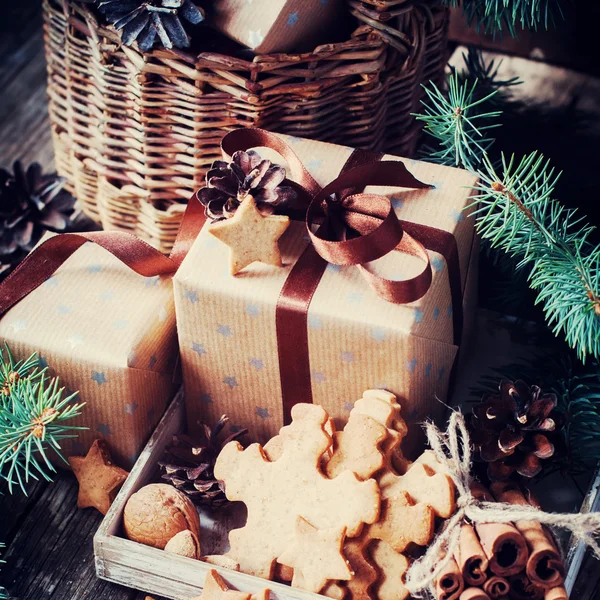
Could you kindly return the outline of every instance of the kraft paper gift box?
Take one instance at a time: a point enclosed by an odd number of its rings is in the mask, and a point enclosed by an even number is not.
[[[226,413],[234,426],[249,428],[250,439],[265,443],[284,423],[275,308],[290,271],[309,241],[304,222],[294,221],[279,242],[284,266],[280,268],[255,263],[236,276],[229,275],[229,249],[203,228],[174,279],[175,302],[189,427],[192,434],[198,433],[201,422],[214,423]],[[390,303],[376,295],[355,266],[328,265],[309,306],[307,320],[312,402],[323,405],[341,428],[353,404],[367,388],[385,388],[398,396],[413,437],[406,441],[406,452],[417,449],[421,428],[416,424],[429,417],[441,419],[458,348],[454,341],[454,316],[458,307],[452,306],[448,268],[443,255],[429,251],[433,276],[429,291],[419,300],[406,305]],[[462,170],[385,155],[384,160],[402,160],[416,178],[435,187],[420,190],[368,186],[365,191],[389,195],[400,219],[442,229],[454,235],[458,248],[464,331],[468,331],[475,312],[477,257],[473,220],[462,210],[470,204],[474,175]],[[353,149],[282,135],[320,185],[330,183],[339,173]],[[395,252],[379,260],[381,273],[400,280],[416,274],[416,258]],[[257,149],[261,155],[281,164],[283,159],[268,149]]]
[[[264,54],[286,52],[302,52],[311,51],[320,43],[330,41],[327,34],[338,20],[344,9],[342,0],[217,0],[214,5],[214,24],[221,32],[257,53]]]
[[[61,442],[65,456],[85,454],[94,440],[100,438],[106,438],[116,463],[125,468],[132,466],[175,392],[174,370],[177,359],[177,341],[171,277],[144,278],[132,271],[107,251],[91,243],[86,243],[69,258],[52,277],[9,310],[0,321],[0,339],[6,341],[17,358],[24,358],[37,351],[41,366],[50,366],[50,375],[57,375],[68,391],[80,391],[76,401],[86,402],[81,415],[69,423],[89,428],[78,433],[78,438]]]

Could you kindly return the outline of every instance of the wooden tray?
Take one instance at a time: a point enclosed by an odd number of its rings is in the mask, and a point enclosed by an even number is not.
[[[277,600],[323,600],[323,596],[303,591],[281,584],[172,554],[128,540],[121,536],[122,514],[126,503],[131,495],[146,484],[156,481],[157,465],[173,435],[184,430],[185,424],[183,393],[181,390],[174,399],[136,463],[93,539],[97,576],[103,579],[152,594],[176,600],[185,600],[201,594],[206,575],[212,568],[221,573],[227,582],[239,590],[250,593],[256,593],[267,587],[272,591],[271,598]],[[243,524],[246,515],[240,513],[238,503],[236,508],[215,513],[200,509],[201,529],[201,544],[203,554],[221,554],[227,550],[227,535],[229,530]],[[570,594],[578,574],[585,549],[575,544],[568,544],[566,588]],[[594,476],[588,493],[581,508],[582,512],[593,511],[600,509],[600,470]]]
[[[125,539],[122,535],[122,516],[125,504],[131,495],[145,485],[156,480],[157,465],[173,435],[184,430],[185,423],[183,397],[181,390],[174,399],[136,463],[94,537],[94,550],[97,576],[103,579],[152,594],[176,600],[185,600],[201,594],[206,574],[212,569],[218,571],[230,585],[244,592],[255,593],[267,587],[272,591],[271,598],[275,600],[323,600],[323,596],[292,588],[286,585],[270,581],[169,553]],[[214,513],[200,509],[201,531],[201,545],[203,554],[216,554],[225,552],[227,548],[227,534],[230,529],[243,525],[245,517],[238,508]]]

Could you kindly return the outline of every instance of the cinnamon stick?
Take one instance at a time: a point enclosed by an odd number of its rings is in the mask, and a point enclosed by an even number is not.
[[[464,582],[461,571],[453,557],[449,562],[441,572],[436,582],[436,595],[439,600],[458,600],[464,589]]]
[[[510,591],[509,598],[516,600],[542,600],[544,597],[544,593],[543,588],[536,586],[532,583],[524,572],[514,576],[509,579]]]
[[[557,586],[557,587],[547,590],[544,596],[544,600],[570,600],[566,590],[563,586]]]
[[[479,588],[471,587],[463,591],[460,596],[459,600],[491,600],[485,591]]]
[[[461,528],[458,547],[454,555],[454,557],[460,569],[466,584],[473,586],[481,586],[485,581],[487,577],[488,559],[482,547],[478,536],[473,526],[465,523]]]
[[[502,577],[496,576],[492,576],[484,583],[483,588],[485,592],[489,595],[492,600],[496,600],[501,598],[505,596],[509,593],[510,587],[508,580]]]
[[[520,521],[515,523],[515,527],[519,530],[525,539],[529,550],[529,558],[527,562],[526,573],[533,584],[548,589],[556,588],[564,583],[565,573],[565,567],[551,535],[539,522],[531,521]],[[494,483],[491,488],[498,501],[523,506],[530,505],[519,488],[513,485],[505,483]]]
[[[489,561],[489,568],[496,576],[505,577],[517,574],[525,570],[529,556],[527,544],[521,533],[512,524],[496,523],[480,523],[475,526],[482,547]],[[494,501],[493,497],[487,489],[476,481],[471,487],[472,494],[477,500]]]

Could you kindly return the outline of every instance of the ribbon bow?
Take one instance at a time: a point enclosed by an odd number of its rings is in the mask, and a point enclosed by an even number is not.
[[[430,287],[432,276],[430,260],[424,245],[406,230],[413,225],[416,231],[420,226],[398,220],[388,196],[361,193],[366,185],[380,185],[419,189],[432,187],[415,178],[401,161],[379,161],[380,154],[356,151],[336,179],[323,188],[316,182],[290,147],[280,137],[260,129],[241,129],[228,133],[221,142],[224,156],[230,159],[235,151],[259,147],[267,147],[276,151],[286,160],[296,188],[304,204],[307,230],[316,251],[327,262],[340,265],[357,265],[371,286],[381,298],[394,303],[409,303],[422,297]],[[365,265],[395,251],[418,257],[425,265],[415,277],[404,280],[389,280],[375,274]]]

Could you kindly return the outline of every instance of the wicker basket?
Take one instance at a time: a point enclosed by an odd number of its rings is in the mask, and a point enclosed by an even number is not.
[[[257,126],[298,136],[409,156],[414,150],[418,129],[410,115],[415,110],[422,95],[421,82],[442,76],[446,55],[447,11],[432,0],[347,0],[359,26],[348,41],[320,46],[311,53],[260,55],[250,60],[212,52],[194,53],[158,49],[144,55],[134,47],[123,47],[115,30],[102,26],[87,8],[68,0],[44,0],[46,54],[48,71],[49,110],[58,171],[64,176],[87,214],[106,228],[131,231],[166,253],[171,249],[188,197],[202,184],[205,170],[220,154],[219,143],[225,131],[244,126]]]

